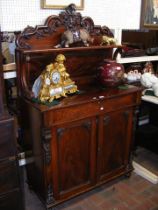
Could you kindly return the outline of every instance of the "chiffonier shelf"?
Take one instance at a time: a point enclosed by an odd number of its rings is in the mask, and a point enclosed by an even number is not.
[[[144,62],[151,61],[151,62],[154,61],[158,61],[158,56],[156,55],[152,55],[154,56],[144,56],[136,57],[122,58],[118,58],[117,61],[118,62],[123,64],[130,63]]]
[[[27,165],[27,175],[29,183],[38,194],[47,209],[51,210],[58,204],[116,178],[122,175],[128,175],[132,172],[131,157],[131,150],[133,142],[133,137],[135,125],[136,111],[140,103],[141,95],[141,88],[128,85],[125,90],[118,87],[109,88],[100,86],[98,79],[98,67],[104,59],[112,59],[113,49],[121,46],[112,45],[110,46],[100,46],[100,42],[102,35],[112,36],[111,32],[107,27],[95,26],[91,17],[82,17],[80,13],[61,13],[62,15],[48,17],[44,25],[33,28],[27,27],[17,38],[16,58],[17,70],[18,89],[20,108],[20,120],[23,133],[23,141],[28,144],[33,154],[34,162]],[[49,64],[53,62],[58,54],[62,54],[66,57],[65,66],[71,78],[77,86],[79,91],[65,98],[61,98],[56,105],[51,106],[37,103],[33,100],[32,87],[34,82],[45,68]],[[67,48],[53,48],[62,41],[60,39],[67,26],[63,20],[66,14],[67,20],[71,17],[78,27],[84,27],[94,39],[94,42],[87,47],[82,45],[78,46],[71,46]]]

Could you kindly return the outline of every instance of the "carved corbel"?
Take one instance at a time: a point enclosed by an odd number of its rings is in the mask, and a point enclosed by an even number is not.
[[[44,158],[47,165],[49,165],[51,162],[51,152],[50,145],[51,137],[51,133],[50,129],[44,129],[43,132],[43,142],[42,140],[43,145],[44,157],[46,158]]]
[[[54,203],[55,201],[54,197],[53,196],[53,189],[52,184],[49,184],[47,190],[47,204]]]

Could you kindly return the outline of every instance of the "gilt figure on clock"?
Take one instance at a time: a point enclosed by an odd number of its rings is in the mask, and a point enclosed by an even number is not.
[[[71,80],[70,76],[66,70],[66,68],[64,64],[64,62],[66,59],[64,55],[63,54],[59,54],[56,58],[54,63],[52,63],[46,66],[46,68],[42,73],[35,81],[33,85],[32,90],[34,94],[34,97],[39,99],[42,102],[47,102],[45,101],[51,102],[55,99],[68,96],[66,95],[68,94],[75,93],[77,90],[77,86],[76,86],[74,81]]]

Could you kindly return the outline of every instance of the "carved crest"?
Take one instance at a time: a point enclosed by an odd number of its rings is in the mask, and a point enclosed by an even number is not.
[[[113,37],[113,35],[109,28],[105,26],[103,27],[94,25],[94,24],[93,20],[89,17],[82,17],[81,13],[77,12],[76,11],[76,6],[73,4],[71,4],[65,8],[65,10],[60,13],[59,16],[53,15],[48,17],[45,22],[44,25],[39,25],[35,27],[27,26],[21,33],[17,35],[16,42],[17,47],[21,49],[35,49],[33,48],[39,49],[43,49],[50,48],[50,42],[51,44],[51,48],[58,47],[59,43],[61,47],[70,46],[68,45],[72,42],[73,43],[78,41],[82,41],[82,43],[86,46],[90,45],[88,44],[92,42],[94,46],[98,44],[97,40],[99,35],[106,35],[112,37]],[[69,41],[65,44],[65,38],[69,37]],[[71,34],[69,33],[67,32],[71,32]]]

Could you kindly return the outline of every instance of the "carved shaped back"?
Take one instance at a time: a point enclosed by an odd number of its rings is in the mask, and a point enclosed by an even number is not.
[[[90,35],[94,37],[94,41],[93,45],[95,45],[99,44],[99,39],[101,35],[107,35],[113,37],[113,35],[109,28],[105,26],[103,27],[99,26],[95,26],[93,20],[89,17],[82,17],[82,15],[78,12],[76,12],[75,5],[71,4],[64,11],[59,14],[59,16],[53,15],[48,17],[45,22],[44,25],[39,25],[35,27],[31,27],[31,26],[26,27],[23,32],[17,35],[16,44],[19,49],[45,49],[52,48],[56,45],[60,43],[63,32],[67,30],[76,31],[82,28],[86,29],[89,33]]]

